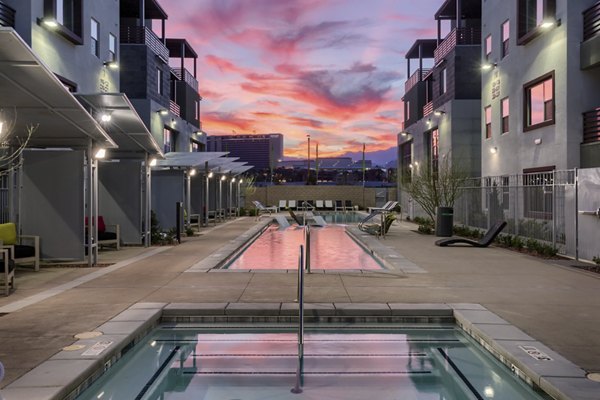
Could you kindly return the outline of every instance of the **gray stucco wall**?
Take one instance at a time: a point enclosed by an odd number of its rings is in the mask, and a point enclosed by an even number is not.
[[[21,212],[20,219],[23,234],[40,235],[41,259],[80,260],[84,259],[84,184],[83,165],[84,155],[83,151],[26,151],[24,154],[23,179],[21,195]]]
[[[185,191],[185,181],[183,171],[173,170],[159,171],[153,170],[151,180],[152,190],[151,199],[152,209],[156,214],[160,225],[163,230],[168,230],[176,226],[176,203],[185,201],[184,195]]]
[[[132,161],[122,160],[118,163],[110,162],[100,162],[98,170],[99,214],[103,216],[106,224],[120,224],[121,241],[125,244],[142,244],[142,231],[141,227],[142,207],[141,189],[142,181],[141,173],[142,169],[142,161]]]

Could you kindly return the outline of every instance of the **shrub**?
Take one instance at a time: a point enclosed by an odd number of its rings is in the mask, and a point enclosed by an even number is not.
[[[512,242],[511,246],[518,250],[522,250],[525,244],[521,236],[513,236],[512,238]]]
[[[596,264],[596,266],[600,267],[600,256],[596,256],[592,259]]]
[[[191,227],[187,227],[185,232],[188,237],[190,237],[194,236],[194,231]]]
[[[418,232],[425,234],[432,234],[433,232],[433,228],[434,224],[432,223],[434,222],[429,219],[416,217],[415,220],[418,224]],[[417,222],[417,218],[419,218],[418,222]]]

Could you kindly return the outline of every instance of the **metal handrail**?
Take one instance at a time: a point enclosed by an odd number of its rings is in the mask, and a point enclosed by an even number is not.
[[[310,237],[310,226],[305,224],[304,227],[305,236],[304,234],[305,242],[305,256],[304,267],[309,274],[310,272],[310,247],[311,249],[310,242],[311,242]]]
[[[291,392],[297,394],[302,393],[303,390],[301,389],[302,383],[303,359],[304,353],[304,254],[305,256],[303,245],[300,245],[300,248],[298,264],[298,282],[297,293],[299,308],[298,306],[299,311],[298,338],[298,364],[296,374],[296,382],[294,388],[291,389]]]

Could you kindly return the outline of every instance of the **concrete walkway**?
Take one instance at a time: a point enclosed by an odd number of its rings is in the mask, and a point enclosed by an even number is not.
[[[113,267],[97,268],[42,268],[40,273],[17,271],[17,292],[0,301],[0,359],[6,367],[6,376],[1,386],[5,386],[75,341],[73,334],[92,330],[137,302],[222,303],[293,302],[296,296],[296,274],[278,271],[268,272],[186,272],[190,267],[207,258],[258,223],[252,218],[240,218],[235,221],[202,231],[200,236],[188,239],[183,244],[171,247],[146,249],[127,249],[123,252],[107,252],[102,255],[118,262]],[[306,276],[305,301],[313,303],[479,303],[550,347],[588,372],[600,372],[600,275],[579,270],[499,248],[440,248],[433,245],[436,237],[416,234],[414,224],[401,223],[391,227],[388,237],[380,241],[427,272],[405,274],[400,271],[365,272],[329,271]]]

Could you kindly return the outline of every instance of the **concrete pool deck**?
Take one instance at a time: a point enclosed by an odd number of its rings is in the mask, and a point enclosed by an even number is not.
[[[232,222],[201,231],[201,235],[187,240],[180,246],[145,249],[127,249],[123,252],[104,252],[103,256],[119,262],[108,268],[43,268],[39,273],[17,270],[17,291],[10,296],[0,299],[0,359],[6,367],[6,376],[1,385],[6,386],[76,341],[72,335],[93,330],[137,303],[292,303],[296,296],[296,275],[292,273],[227,271],[219,273],[189,270],[221,250],[257,224],[253,218],[240,218]],[[373,304],[408,303],[449,304],[468,303],[480,304],[588,372],[600,372],[600,275],[584,271],[499,248],[440,248],[433,245],[436,237],[416,234],[414,224],[400,223],[392,226],[387,237],[379,241],[422,269],[426,273],[411,273],[392,269],[379,272],[330,271],[306,276],[305,299],[311,303],[369,303]]]

